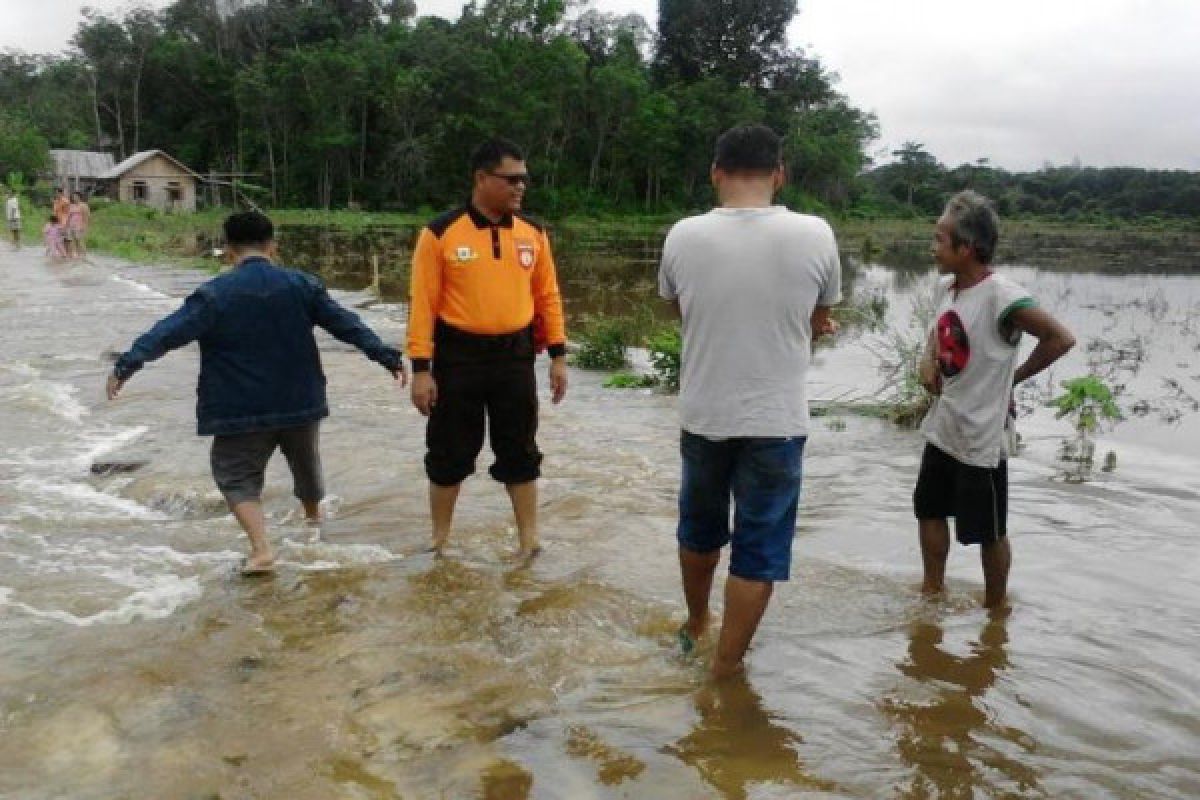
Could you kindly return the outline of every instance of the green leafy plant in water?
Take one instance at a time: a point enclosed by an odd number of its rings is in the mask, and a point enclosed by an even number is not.
[[[1102,379],[1094,375],[1089,375],[1062,382],[1062,387],[1067,391],[1051,401],[1051,405],[1057,408],[1057,418],[1072,416],[1077,431],[1090,433],[1096,431],[1100,419],[1118,420],[1123,417],[1114,399],[1113,392]]]
[[[627,389],[646,388],[652,388],[658,385],[658,380],[654,375],[642,374],[625,371],[615,373],[607,379],[603,385],[607,388]]]
[[[1066,392],[1050,401],[1050,405],[1057,408],[1056,418],[1070,417],[1076,432],[1075,438],[1063,440],[1059,457],[1061,461],[1074,466],[1065,473],[1066,480],[1077,482],[1085,481],[1093,469],[1095,446],[1092,435],[1099,428],[1101,420],[1117,421],[1123,418],[1111,388],[1097,375],[1088,375],[1061,382]],[[1115,453],[1110,453],[1105,465],[1105,472],[1115,468]]]
[[[677,325],[662,329],[648,338],[647,343],[652,367],[659,384],[670,392],[679,391],[680,379],[682,343],[681,331]]]

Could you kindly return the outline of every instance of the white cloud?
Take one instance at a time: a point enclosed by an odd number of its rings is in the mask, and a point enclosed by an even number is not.
[[[171,0],[0,0],[0,49],[16,49],[34,53],[53,53],[66,50],[80,22],[80,13],[85,6],[106,12],[120,12],[135,7],[164,8]]]
[[[842,75],[841,89],[859,106],[877,111],[882,127],[882,147],[890,150],[907,140],[922,141],[935,156],[951,165],[987,156],[996,164],[1015,169],[1037,168],[1045,160],[1061,164],[1077,157],[1086,164],[1200,169],[1200,97],[1200,60],[1195,57],[1195,32],[1200,30],[1200,4],[1190,0],[1093,0],[1086,4],[1033,0],[1008,0],[1004,4],[940,0],[900,3],[865,0],[802,0],[802,11],[792,30],[793,38]]]

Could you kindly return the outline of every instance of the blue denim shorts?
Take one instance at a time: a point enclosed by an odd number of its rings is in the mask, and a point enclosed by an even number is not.
[[[715,441],[682,430],[681,434],[682,482],[679,499],[680,518],[677,533],[680,548],[703,554],[718,550],[732,541],[730,573],[743,579],[759,581],[783,581],[789,579],[792,544],[802,480],[802,458],[806,437],[747,437]],[[730,500],[734,505],[732,531],[730,525]]]

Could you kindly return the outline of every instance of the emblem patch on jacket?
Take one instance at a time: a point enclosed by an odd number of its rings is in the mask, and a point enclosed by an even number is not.
[[[527,241],[516,241],[516,247],[518,258],[518,263],[524,268],[529,269],[534,266],[536,259],[536,249],[534,243]]]

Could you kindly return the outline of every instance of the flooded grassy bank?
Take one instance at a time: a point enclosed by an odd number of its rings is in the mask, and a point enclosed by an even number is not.
[[[1189,272],[1196,268],[1190,254],[1200,249],[1200,222],[1148,220],[1083,224],[1051,218],[1005,220],[999,259],[1008,263],[1033,263],[1044,268],[1091,272]],[[377,263],[385,298],[400,300],[406,291],[411,248],[421,227],[434,213],[372,213],[347,211],[279,210],[270,212],[279,227],[283,257],[296,266],[326,275],[339,288],[362,288],[371,284]],[[677,215],[637,217],[571,218],[550,224],[561,271],[567,278],[595,279],[599,285],[640,280],[656,268],[662,240]],[[139,263],[171,262],[215,269],[210,250],[221,245],[220,225],[228,209],[212,209],[189,215],[172,215],[138,207],[108,205],[96,211],[89,244],[94,250]],[[933,219],[870,219],[830,217],[845,257],[864,262],[886,263],[898,268],[923,269],[928,265],[928,245]]]

